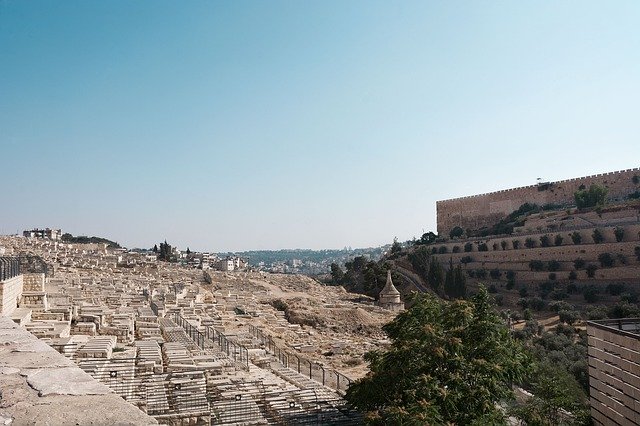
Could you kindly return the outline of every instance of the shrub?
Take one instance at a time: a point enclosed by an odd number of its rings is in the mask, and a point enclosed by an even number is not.
[[[595,184],[591,184],[588,190],[579,190],[574,193],[574,197],[577,207],[581,209],[592,207],[601,206],[605,204],[606,200],[606,196],[608,191],[606,187]]]
[[[484,252],[488,251],[488,247],[486,243],[482,243],[478,245],[478,251],[483,252]]]
[[[548,278],[549,276],[549,280],[555,281],[557,277],[555,272],[551,272],[550,274],[549,272]]]
[[[549,235],[544,235],[540,237],[540,241],[541,247],[549,247],[551,241]]]
[[[555,246],[559,246],[562,245],[564,239],[563,238],[560,234],[557,234],[555,237],[554,242]]]
[[[493,279],[500,279],[501,275],[501,273],[499,269],[495,268],[490,271],[490,277]]]
[[[460,251],[460,246],[456,245],[454,247],[453,245],[452,252],[455,253],[459,253]]]
[[[592,307],[587,310],[586,315],[588,320],[601,320],[606,318],[607,316],[607,310],[603,307]]]
[[[461,227],[457,226],[450,231],[449,235],[452,239],[457,237],[461,237],[464,233],[464,231]]]
[[[624,229],[620,227],[616,227],[614,230],[614,234],[617,242],[621,242],[623,240],[624,236]]]
[[[509,280],[511,280],[515,278],[515,272],[511,270],[510,270],[506,272],[506,278]]]
[[[545,307],[545,301],[538,297],[532,297],[534,298],[530,298],[528,303],[529,307],[537,311],[542,311]]]
[[[526,239],[524,245],[528,248],[532,248],[536,247],[536,243],[534,239],[530,237]]]
[[[558,301],[567,299],[569,297],[567,293],[563,291],[555,290],[550,293],[549,292],[549,297],[553,300],[554,300]]]
[[[556,283],[552,281],[545,281],[539,285],[539,293],[541,297],[545,298],[555,289]]]
[[[574,260],[574,268],[577,270],[579,270],[585,267],[586,263],[584,259],[578,258]]]
[[[488,288],[489,293],[495,293],[493,294],[497,293],[497,289],[495,285],[493,284],[491,284]]]
[[[604,241],[604,237],[602,233],[599,229],[596,228],[592,234],[592,236],[594,243],[598,244]]]
[[[460,260],[461,263],[463,264],[467,264],[473,261],[472,257],[467,255],[468,256],[463,256]]]
[[[634,175],[632,178],[632,182],[637,185],[639,182],[640,184],[640,177],[638,175]]]
[[[486,278],[486,270],[484,269],[477,269],[475,274],[478,279],[482,279]]]
[[[493,243],[492,247],[493,251],[497,251],[499,247],[498,243]]]
[[[586,266],[586,268],[587,276],[590,278],[594,278],[595,274],[595,273],[598,268],[595,264],[590,264]]]
[[[521,298],[517,301],[517,305],[521,307],[523,309],[527,309],[528,305],[528,299],[524,298]]]
[[[498,294],[494,297],[495,303],[499,306],[503,306],[504,300],[504,295],[500,294]]]
[[[608,310],[607,315],[610,318],[624,318],[635,317],[640,316],[640,309],[637,307],[632,305],[628,303],[619,303],[615,305]]]
[[[472,250],[472,243],[468,242],[464,245],[464,251],[467,252],[471,252]]]
[[[638,261],[640,261],[640,246],[636,246],[634,249],[634,254],[635,254]]]
[[[585,301],[589,303],[593,303],[597,301],[598,299],[598,290],[595,286],[591,285],[585,288],[583,294]]]
[[[568,303],[564,301],[557,301],[549,303],[548,308],[549,310],[554,312],[558,312],[561,310],[570,310],[574,309],[574,307]]]
[[[613,257],[610,253],[604,252],[606,253],[602,253],[598,256],[598,260],[603,268],[606,267],[613,267],[615,263],[615,259]]]
[[[577,273],[575,271],[571,271],[568,276],[568,279],[571,280],[576,280],[577,278]]]
[[[634,303],[638,303],[639,297],[638,299],[638,294],[634,292],[629,292],[621,295],[620,300],[624,302],[636,304]]]
[[[526,297],[528,295],[528,291],[526,287],[521,287],[519,290],[519,295],[522,297]]]
[[[509,290],[513,289],[515,285],[515,280],[513,279],[508,279],[506,286],[506,289]]]
[[[529,262],[529,266],[532,271],[543,271],[544,269],[544,264],[542,261],[538,260],[532,260]]]
[[[433,254],[437,254],[438,250],[436,247],[432,247],[431,253]]]
[[[507,245],[507,241],[503,240],[502,240],[500,244],[501,244],[501,246],[502,250],[506,250]]]
[[[625,284],[621,283],[612,283],[607,285],[606,290],[607,293],[613,296],[617,296],[623,293],[626,288]]]
[[[582,238],[582,237],[580,233],[581,232],[575,231],[570,235],[573,243],[577,245],[580,244],[581,244]]]
[[[441,254],[445,254],[449,251],[448,250],[446,246],[440,246],[438,250],[438,253]]]
[[[555,260],[552,260],[547,262],[547,269],[550,271],[556,271],[560,270],[561,265],[560,262],[559,262]]]
[[[520,244],[520,241],[518,240],[512,240],[512,243],[513,249],[518,249]]]
[[[574,283],[570,283],[567,287],[567,293],[570,294],[574,294],[578,293],[578,288],[576,284]]]
[[[578,311],[573,310],[563,310],[559,311],[559,318],[562,323],[565,323],[571,325],[575,322],[580,319]]]

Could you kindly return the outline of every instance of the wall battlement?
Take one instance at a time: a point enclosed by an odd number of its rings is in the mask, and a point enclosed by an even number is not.
[[[633,182],[634,175],[640,177],[640,168],[633,168],[624,170],[598,174],[588,176],[507,189],[486,193],[438,201],[436,202],[437,216],[437,230],[439,235],[447,235],[452,228],[459,226],[465,229],[475,229],[492,225],[520,207],[524,203],[569,205],[574,203],[574,193],[583,185],[587,188],[592,184],[604,185],[608,190],[608,198],[613,199],[620,199],[639,189],[640,185]]]

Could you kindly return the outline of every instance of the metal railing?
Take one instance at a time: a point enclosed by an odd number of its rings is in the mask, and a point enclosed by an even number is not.
[[[249,362],[248,349],[244,346],[232,341],[219,331],[209,326],[204,327],[203,331],[199,330],[177,312],[174,316],[174,321],[183,328],[189,337],[202,349],[215,347],[225,354],[240,367],[247,370],[249,369]]]
[[[272,337],[255,326],[249,325],[249,329],[252,336],[258,340],[265,350],[274,355],[283,366],[300,374],[322,385],[341,392],[345,392],[351,384],[352,380],[343,374],[335,370],[323,366],[282,348],[274,341]]]

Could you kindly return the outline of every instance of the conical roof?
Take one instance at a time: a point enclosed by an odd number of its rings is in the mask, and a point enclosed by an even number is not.
[[[381,290],[380,295],[400,295],[400,293],[395,287],[392,281],[391,274],[391,270],[387,270],[387,276],[386,283],[383,289]]]

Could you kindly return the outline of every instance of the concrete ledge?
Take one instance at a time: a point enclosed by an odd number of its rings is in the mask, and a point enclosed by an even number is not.
[[[83,371],[72,362],[41,341],[7,317],[0,317],[0,425],[144,425],[157,424],[156,420],[124,400]]]

